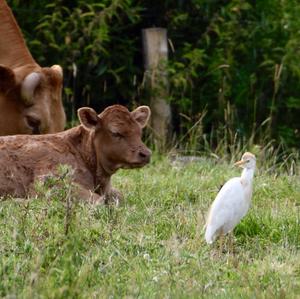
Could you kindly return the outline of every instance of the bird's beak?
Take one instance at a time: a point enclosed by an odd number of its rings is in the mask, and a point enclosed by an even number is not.
[[[235,163],[234,162],[234,166],[238,166],[241,167],[247,162],[245,160],[241,160],[239,161]]]

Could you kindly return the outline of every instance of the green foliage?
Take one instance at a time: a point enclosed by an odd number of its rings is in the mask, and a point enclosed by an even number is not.
[[[168,69],[170,84],[170,99],[174,113],[174,129],[180,134],[186,133],[197,120],[204,110],[207,112],[203,124],[204,133],[211,134],[214,147],[219,143],[219,136],[224,136],[228,126],[236,132],[239,139],[253,137],[252,133],[260,130],[260,134],[255,134],[253,142],[262,143],[262,136],[266,137],[268,142],[275,139],[277,143],[283,142],[292,147],[298,147],[300,141],[299,104],[300,84],[299,22],[300,4],[296,1],[247,0],[221,1],[196,0],[188,1],[135,1],[131,0],[79,1],[24,1],[10,0],[9,2],[27,39],[30,48],[35,58],[43,65],[58,63],[64,67],[65,75],[65,102],[69,116],[74,116],[75,109],[83,105],[91,105],[100,110],[105,106],[115,103],[121,103],[129,106],[147,102],[143,92],[143,67],[141,35],[141,28],[156,26],[167,27],[170,49]],[[228,106],[232,112],[229,125],[228,117]]]
[[[50,2],[46,1],[31,1],[29,6],[26,2],[18,3],[12,2],[11,4],[19,23],[26,35],[29,47],[36,60],[42,65],[60,64],[64,67],[65,87],[65,103],[69,116],[73,116],[77,108],[84,105],[91,105],[99,109],[111,104],[119,102],[125,104],[130,100],[134,100],[136,96],[135,84],[133,78],[139,66],[134,63],[135,56],[138,51],[137,46],[139,35],[136,37],[133,27],[139,21],[141,8],[137,5],[133,5],[133,1],[115,0],[98,3],[94,1],[65,1],[58,0]],[[34,18],[26,18],[33,13]]]
[[[299,176],[290,176],[276,168],[276,175],[267,175],[268,164],[259,156],[259,168],[255,176],[253,202],[249,213],[237,227],[235,231],[234,253],[224,252],[219,258],[217,243],[210,247],[204,242],[203,228],[206,213],[220,186],[231,177],[239,175],[240,170],[234,168],[226,161],[202,158],[191,163],[178,159],[173,162],[158,156],[151,165],[140,170],[126,170],[118,172],[113,178],[113,185],[124,193],[126,199],[120,208],[93,206],[75,201],[70,196],[69,171],[63,167],[60,177],[47,179],[44,185],[39,185],[39,195],[28,200],[7,199],[0,204],[0,297],[33,298],[106,298],[113,297],[166,298],[298,298],[300,294],[299,213]]]
[[[172,97],[175,101],[179,111],[191,116],[205,108],[208,112],[204,122],[206,129],[220,130],[224,134],[224,126],[228,126],[228,120],[225,112],[228,106],[234,114],[232,117],[234,130],[243,136],[248,137],[261,126],[264,121],[269,118],[269,123],[264,132],[271,139],[283,140],[292,146],[297,146],[299,142],[299,129],[300,125],[298,117],[299,109],[297,102],[300,91],[298,87],[299,75],[299,42],[299,19],[295,16],[299,13],[300,7],[296,1],[232,1],[228,2],[216,1],[190,1],[180,8],[176,7],[169,14],[168,24],[170,37],[174,45],[175,51],[172,55],[170,64],[172,69],[170,73]],[[255,136],[257,142],[262,142],[260,136]],[[194,50],[201,50],[201,57],[196,57],[200,54]],[[186,61],[186,57],[194,58]],[[193,60],[192,67],[188,64]],[[180,87],[178,82],[183,82]]]

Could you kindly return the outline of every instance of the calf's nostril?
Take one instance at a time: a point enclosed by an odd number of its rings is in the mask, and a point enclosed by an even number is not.
[[[150,161],[151,151],[143,150],[145,151],[140,151],[139,153],[140,159],[141,157],[144,161],[148,162]]]
[[[148,156],[143,152],[139,152],[140,157],[145,158]]]

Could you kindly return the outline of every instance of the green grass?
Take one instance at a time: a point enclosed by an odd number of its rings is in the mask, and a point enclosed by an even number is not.
[[[259,169],[255,175],[253,204],[248,214],[235,230],[235,251],[218,256],[217,244],[209,246],[204,242],[203,229],[205,215],[221,184],[233,176],[239,175],[240,171],[227,163],[209,159],[205,159],[185,165],[173,165],[165,158],[155,158],[151,165],[139,170],[120,171],[113,178],[113,185],[124,193],[125,201],[121,207],[96,207],[74,202],[67,217],[66,202],[64,198],[68,188],[67,182],[59,189],[44,190],[39,197],[28,200],[8,199],[0,203],[0,297],[15,298],[203,298],[300,298],[300,179],[298,175],[275,174]]]

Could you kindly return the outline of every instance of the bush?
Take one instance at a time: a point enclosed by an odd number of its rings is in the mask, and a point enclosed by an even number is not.
[[[41,65],[60,63],[65,69],[65,103],[70,119],[78,107],[89,104],[99,110],[110,104],[117,103],[125,104],[129,106],[148,102],[142,92],[143,72],[141,28],[156,26],[167,27],[170,44],[169,66],[170,92],[169,100],[172,104],[174,115],[174,128],[177,133],[186,133],[206,109],[203,132],[212,136],[212,146],[215,146],[228,129],[244,139],[252,136],[255,142],[261,142],[263,135],[269,141],[273,139],[287,144],[291,147],[297,146],[300,140],[299,123],[300,94],[299,81],[300,76],[299,49],[298,45],[300,4],[296,0],[288,1],[223,1],[219,0],[165,1],[160,2],[124,0],[88,1],[45,1],[13,1],[9,2],[26,37],[32,54]]]

